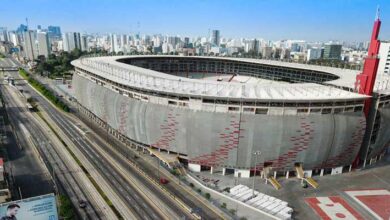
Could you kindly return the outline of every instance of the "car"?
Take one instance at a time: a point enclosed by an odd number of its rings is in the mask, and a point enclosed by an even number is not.
[[[79,200],[79,207],[83,209],[86,208],[87,204],[86,201],[82,200]]]
[[[160,178],[160,183],[162,184],[166,184],[170,182],[168,180],[164,178]]]

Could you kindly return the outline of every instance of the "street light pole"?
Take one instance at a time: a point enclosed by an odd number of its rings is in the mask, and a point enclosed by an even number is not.
[[[254,196],[255,181],[256,171],[257,171],[256,169],[257,165],[257,161],[258,155],[261,155],[261,152],[259,151],[257,151],[253,153],[255,156],[254,172],[252,187],[252,196]]]

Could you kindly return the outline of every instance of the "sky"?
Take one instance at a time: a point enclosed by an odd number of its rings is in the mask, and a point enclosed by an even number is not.
[[[175,35],[192,37],[209,35],[209,30],[217,29],[221,31],[221,36],[229,38],[262,38],[267,40],[298,39],[310,41],[323,41],[336,40],[353,42],[354,41],[368,41],[378,5],[381,11],[382,28],[380,38],[384,40],[390,40],[390,0],[28,0],[0,0],[0,26],[13,30],[28,18],[30,29],[35,29],[38,24],[43,26],[56,25],[60,26],[63,32],[72,31],[94,33],[130,33]]]

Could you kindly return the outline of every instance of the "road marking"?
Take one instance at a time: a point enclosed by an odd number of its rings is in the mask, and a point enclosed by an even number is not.
[[[337,196],[332,196],[328,197],[323,197],[305,198],[306,201],[313,209],[320,218],[324,220],[335,220],[339,219],[358,220],[363,220],[363,217],[356,211],[345,201],[341,197]]]
[[[368,189],[364,190],[347,190],[344,192],[360,205],[364,208],[370,213],[378,219],[384,219],[386,220],[390,219],[390,193],[388,190],[382,189]]]

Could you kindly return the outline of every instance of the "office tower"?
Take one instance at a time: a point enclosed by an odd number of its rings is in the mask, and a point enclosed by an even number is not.
[[[16,32],[19,34],[24,34],[25,31],[27,31],[27,26],[23,24],[22,24],[17,28]]]
[[[379,52],[379,57],[380,59],[378,69],[378,74],[390,74],[390,41],[381,41]]]
[[[46,32],[38,32],[37,36],[38,40],[38,55],[42,55],[46,57],[47,58],[49,56],[50,52],[50,47],[48,35]]]
[[[48,32],[49,38],[61,38],[61,30],[59,26],[48,26]]]
[[[307,61],[318,59],[322,58],[321,57],[322,52],[321,48],[318,48],[314,47],[310,49],[308,49],[307,56]]]
[[[25,52],[25,56],[30,60],[32,60],[36,59],[35,42],[35,35],[34,31],[30,30],[26,31],[24,33],[23,39],[24,37],[24,48],[23,48]]]
[[[220,44],[220,31],[218,30],[213,30],[212,33],[211,43],[217,46],[221,45]]]
[[[326,59],[335,59],[340,60],[341,58],[341,53],[342,45],[334,44],[326,44],[324,47],[324,51],[323,58]]]

